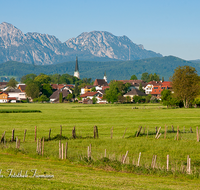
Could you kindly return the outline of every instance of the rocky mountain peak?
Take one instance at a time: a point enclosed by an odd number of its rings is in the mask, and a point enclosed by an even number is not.
[[[18,46],[24,42],[23,38],[25,38],[25,36],[22,31],[17,28],[11,24],[4,22],[0,24],[0,36],[2,39],[4,43],[5,48],[7,48],[9,46],[13,45]]]
[[[64,43],[61,43],[55,36],[47,34],[42,34],[34,32],[30,32],[25,34],[20,30],[11,24],[4,22],[0,24],[0,63],[11,60],[16,61],[35,64],[53,64],[61,62],[72,61],[78,55],[81,60],[106,61],[115,59],[116,60],[132,60],[148,58],[153,57],[162,57],[162,55],[154,52],[145,50],[143,46],[135,44],[126,36],[116,36],[111,33],[104,31],[99,31],[85,32],[81,33],[78,37],[70,39]]]

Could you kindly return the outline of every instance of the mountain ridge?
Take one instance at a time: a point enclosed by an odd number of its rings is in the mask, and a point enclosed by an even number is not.
[[[104,61],[121,60],[132,60],[148,58],[153,57],[162,57],[162,55],[146,49],[140,44],[138,45],[134,43],[126,36],[116,36],[108,32],[104,31],[100,31],[84,32],[79,35],[75,38],[71,38],[66,41],[62,43],[59,39],[52,35],[46,34],[42,34],[35,32],[29,32],[25,34],[19,29],[11,24],[4,22],[0,24],[0,63],[6,62],[11,60],[16,61],[38,65],[55,64],[67,61],[71,61],[75,59],[76,55],[82,60]]]

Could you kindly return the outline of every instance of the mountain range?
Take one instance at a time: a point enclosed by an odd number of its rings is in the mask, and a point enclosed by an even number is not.
[[[143,45],[138,45],[134,43],[126,36],[116,36],[108,32],[104,31],[100,31],[84,32],[75,38],[68,39],[66,42],[62,43],[59,39],[52,35],[44,34],[33,32],[34,33],[29,32],[25,34],[19,29],[11,24],[4,22],[0,24],[0,63],[3,63],[7,61],[15,61],[37,65],[44,65],[55,64],[70,61],[74,61],[76,56],[78,56],[79,60],[86,61],[117,61],[136,60],[149,58],[156,57],[162,57],[162,55],[149,50],[144,49]]]

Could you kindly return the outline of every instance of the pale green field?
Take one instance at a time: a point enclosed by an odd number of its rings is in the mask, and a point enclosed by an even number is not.
[[[6,145],[2,145],[1,154],[0,168],[3,172],[10,167],[17,170],[33,169],[34,167],[41,171],[42,175],[46,170],[47,174],[52,173],[56,176],[52,179],[19,179],[3,178],[3,189],[7,189],[8,185],[12,183],[11,187],[16,188],[19,186],[33,189],[37,188],[56,189],[103,189],[198,189],[199,179],[190,180],[187,176],[180,176],[175,179],[173,175],[166,177],[155,175],[148,176],[110,171],[106,171],[89,167],[84,167],[80,165],[80,158],[87,156],[87,148],[91,143],[92,147],[92,159],[96,160],[102,158],[106,148],[107,157],[113,160],[120,160],[123,154],[129,151],[127,163],[136,164],[138,156],[141,151],[141,166],[149,167],[151,163],[153,155],[157,155],[157,161],[156,168],[166,168],[166,157],[168,153],[170,157],[170,169],[175,170],[180,170],[185,166],[187,155],[191,157],[192,170],[198,170],[200,165],[200,144],[196,140],[196,128],[200,123],[200,109],[165,109],[161,104],[139,105],[91,105],[69,104],[0,104],[0,110],[10,110],[14,109],[33,110],[41,110],[41,113],[0,113],[0,135],[6,130],[6,139],[10,140],[12,129],[15,129],[15,134],[23,142],[24,130],[27,129],[26,142],[21,144],[20,149],[24,154],[19,153],[15,154],[11,148],[15,148],[15,143],[6,143]],[[43,159],[36,152],[36,144],[34,140],[34,134],[35,126],[37,126],[37,138],[48,137],[49,130],[51,127],[51,138],[60,133],[60,124],[63,129],[62,135],[71,138],[73,126],[76,126],[76,132],[79,137],[81,136],[85,139],[76,139],[62,140],[62,144],[68,142],[68,155],[70,162],[65,160],[58,160],[58,141],[56,140],[45,142],[44,153]],[[173,125],[175,130],[178,125],[181,133],[185,125],[185,133],[180,134],[182,139],[178,141],[174,140],[176,133],[167,133],[167,138],[164,140],[164,134],[158,139],[154,139],[155,126],[162,127],[161,132],[163,133],[165,124],[168,126],[168,131],[171,131],[171,125]],[[135,133],[140,126],[146,127],[145,135],[141,137],[135,138]],[[99,139],[93,139],[93,126],[98,125],[99,135]],[[111,139],[110,131],[113,126],[113,138]],[[191,126],[194,133],[188,133]],[[125,138],[122,139],[124,132],[127,127]],[[149,133],[148,137],[146,136],[147,126]],[[140,109],[131,109],[136,106]]]

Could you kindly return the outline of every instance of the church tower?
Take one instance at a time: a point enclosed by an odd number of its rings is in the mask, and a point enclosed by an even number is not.
[[[80,79],[80,76],[78,66],[78,59],[76,55],[76,63],[75,68],[74,77],[78,77],[76,78]]]
[[[107,82],[106,70],[104,73],[104,78],[103,79]]]

